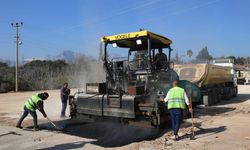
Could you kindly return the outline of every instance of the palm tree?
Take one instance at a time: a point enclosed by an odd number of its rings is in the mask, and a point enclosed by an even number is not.
[[[193,54],[193,51],[190,49],[188,51],[187,49],[187,54],[190,58]]]

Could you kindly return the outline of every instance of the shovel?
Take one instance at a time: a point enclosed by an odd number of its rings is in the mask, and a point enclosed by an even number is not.
[[[64,129],[57,127],[59,126],[56,126],[47,116],[46,118],[57,130],[62,131]]]
[[[191,113],[192,125],[192,129],[191,127],[192,133],[190,136],[190,140],[195,140],[194,130],[194,126],[193,115],[193,110]]]
[[[191,112],[190,111],[191,115],[192,123],[192,129],[191,127],[192,133],[190,136],[190,140],[195,140],[194,129],[194,122],[193,117],[194,119],[193,112],[193,108]],[[190,96],[190,103],[192,109],[192,101]]]

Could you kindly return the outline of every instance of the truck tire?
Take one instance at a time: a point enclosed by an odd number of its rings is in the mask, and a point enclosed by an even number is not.
[[[230,90],[231,92],[230,87],[225,87],[224,90],[225,90],[224,94],[225,100],[229,100],[231,97],[231,95]]]
[[[218,103],[218,98],[217,94],[218,96],[217,91],[218,90],[214,89],[213,90],[211,94],[212,96],[211,97],[211,101],[212,105],[214,105]]]
[[[221,96],[220,89],[218,87],[216,90],[216,98],[218,104],[221,100]]]
[[[238,93],[238,88],[236,87],[235,86],[234,91],[233,97],[236,97]]]

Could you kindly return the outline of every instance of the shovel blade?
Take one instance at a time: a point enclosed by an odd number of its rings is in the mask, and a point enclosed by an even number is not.
[[[195,137],[192,133],[189,138],[191,139],[189,140],[195,140]]]

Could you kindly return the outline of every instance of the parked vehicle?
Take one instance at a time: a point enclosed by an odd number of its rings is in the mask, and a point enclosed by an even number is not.
[[[176,71],[179,76],[180,80],[184,80],[185,81],[181,81],[183,88],[185,88],[189,96],[192,98],[192,102],[199,104],[210,105],[215,104],[222,99],[229,99],[229,98],[237,96],[238,91],[237,82],[236,76],[233,67],[233,62],[230,62],[230,60],[224,60],[224,62],[222,63],[218,63],[218,61],[212,61],[212,63],[190,64],[178,64],[174,66],[174,70]]]

